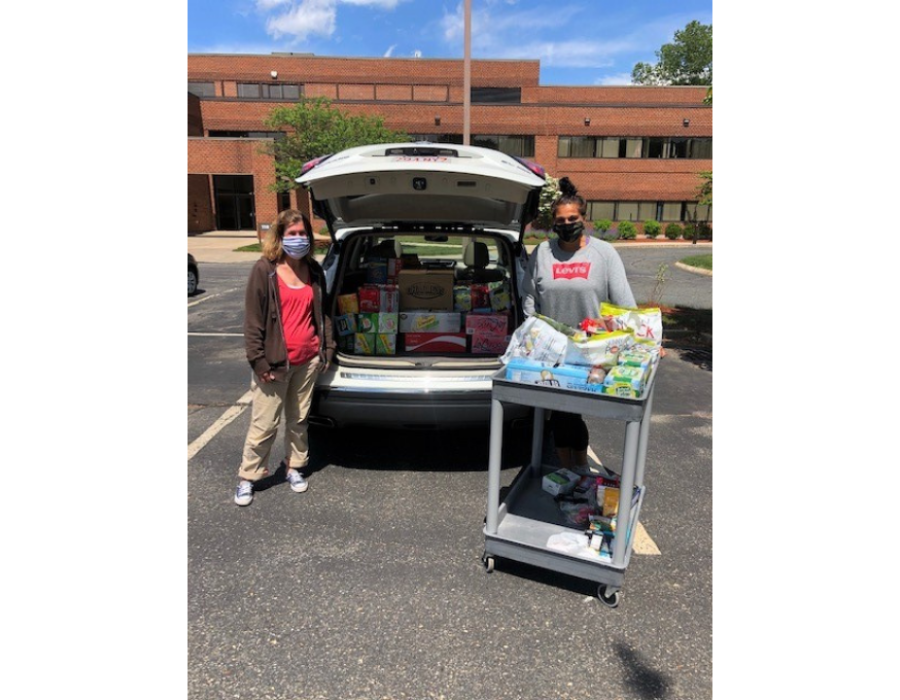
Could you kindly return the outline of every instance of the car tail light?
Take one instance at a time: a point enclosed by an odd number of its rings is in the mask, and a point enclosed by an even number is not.
[[[523,159],[519,157],[513,156],[513,158],[533,173],[542,179],[546,179],[546,173],[545,169],[541,166],[537,164]]]
[[[308,161],[302,165],[300,175],[303,175],[313,168],[330,158],[332,154],[330,154]]]

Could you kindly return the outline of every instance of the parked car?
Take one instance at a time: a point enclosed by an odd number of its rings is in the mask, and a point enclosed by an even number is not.
[[[188,296],[195,294],[198,288],[199,280],[199,269],[195,259],[189,252],[188,254]]]
[[[503,366],[499,359],[506,347],[509,335],[523,320],[520,292],[527,256],[523,244],[524,228],[536,215],[545,176],[540,167],[488,148],[419,142],[362,146],[306,163],[297,182],[311,191],[315,214],[326,221],[332,244],[325,258],[327,311],[333,318],[340,345],[332,369],[318,378],[310,421],[331,426],[366,424],[417,427],[488,425],[490,418],[491,377]],[[389,286],[378,300],[388,305],[399,299],[398,318],[368,317],[366,310],[374,302],[372,285],[386,280],[400,284],[395,298]],[[528,409],[510,406],[505,416],[513,421],[527,414]],[[361,307],[357,312],[346,310],[354,298]],[[370,328],[380,320],[385,329]]]

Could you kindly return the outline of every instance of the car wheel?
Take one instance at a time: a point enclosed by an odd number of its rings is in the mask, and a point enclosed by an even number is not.
[[[188,273],[188,295],[190,296],[196,293],[198,285],[198,275],[196,271],[189,268]]]

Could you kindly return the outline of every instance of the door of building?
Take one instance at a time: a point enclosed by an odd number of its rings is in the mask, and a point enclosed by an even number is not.
[[[255,230],[256,226],[252,175],[215,175],[213,178],[214,184],[216,207],[216,226],[218,230]]]

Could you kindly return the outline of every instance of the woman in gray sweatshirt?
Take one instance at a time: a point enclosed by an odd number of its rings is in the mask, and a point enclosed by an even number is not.
[[[598,318],[601,301],[632,308],[636,305],[621,259],[613,246],[606,242],[585,235],[584,221],[586,203],[569,179],[564,177],[559,182],[561,194],[552,206],[553,230],[558,238],[540,243],[530,257],[523,288],[523,307],[527,315],[538,313],[577,329],[585,318]],[[567,468],[587,467],[588,428],[580,415],[553,411],[550,421],[561,466]]]

